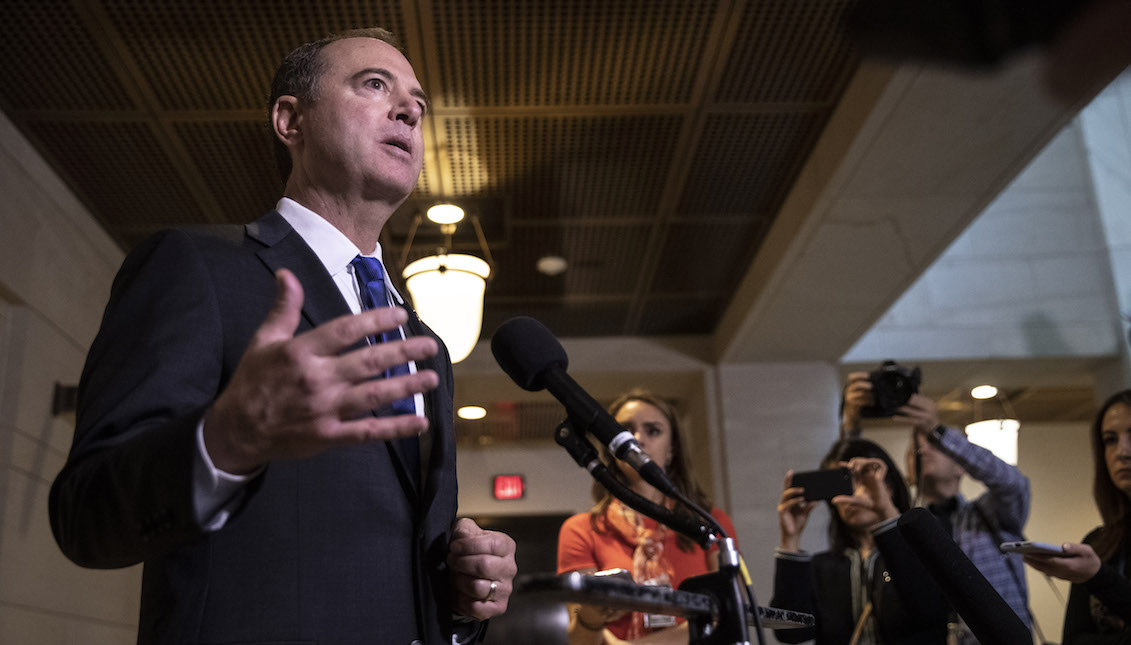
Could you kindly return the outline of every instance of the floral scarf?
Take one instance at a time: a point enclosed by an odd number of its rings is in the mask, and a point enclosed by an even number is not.
[[[614,500],[609,506],[606,512],[606,519],[611,530],[629,545],[634,545],[633,561],[631,573],[634,581],[638,584],[666,586],[671,587],[675,571],[664,553],[664,542],[670,529],[661,524],[656,524],[654,528],[647,528],[643,518],[635,511]],[[633,612],[631,622],[627,629],[626,640],[638,638],[654,630],[646,628],[644,624],[644,614],[640,612]],[[665,506],[670,509],[675,504],[670,500],[665,500]]]

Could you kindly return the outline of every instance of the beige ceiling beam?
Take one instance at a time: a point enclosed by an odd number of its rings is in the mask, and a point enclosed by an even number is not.
[[[896,69],[866,62],[851,83],[734,296],[713,339],[719,362],[819,360],[836,362],[1078,111],[1048,98],[1039,83],[1039,59],[1021,59],[996,74],[971,74],[907,66]]]

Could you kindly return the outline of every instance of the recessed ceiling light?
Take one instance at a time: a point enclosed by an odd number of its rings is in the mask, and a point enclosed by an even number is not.
[[[548,255],[537,259],[536,268],[540,273],[550,276],[555,276],[561,274],[568,268],[568,264],[565,258],[555,255]]]
[[[460,418],[467,420],[476,420],[484,418],[486,415],[486,409],[480,406],[463,406],[458,409],[457,414]]]
[[[995,397],[998,393],[998,389],[991,385],[981,385],[971,389],[971,396],[976,399],[989,399]]]
[[[454,224],[460,222],[464,217],[464,210],[459,206],[452,204],[438,204],[429,208],[427,212],[428,219],[437,224]]]

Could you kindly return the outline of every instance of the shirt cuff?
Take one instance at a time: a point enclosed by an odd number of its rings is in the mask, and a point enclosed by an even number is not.
[[[804,551],[796,552],[784,550],[780,547],[775,547],[775,558],[800,562],[809,562],[812,558],[812,554]]]
[[[207,451],[203,436],[204,420],[202,416],[196,427],[197,457],[194,462],[193,471],[193,497],[194,515],[198,525],[208,532],[217,531],[225,525],[247,483],[264,471],[262,467],[247,475],[235,475],[216,468]]]
[[[453,617],[453,632],[451,641],[452,645],[470,645],[482,641],[482,636],[485,631],[487,621],[480,621],[463,616],[457,615]]]
[[[870,529],[873,536],[878,536],[891,530],[896,526],[900,516],[898,515],[876,525]]]
[[[949,429],[945,426],[940,424],[928,433],[928,440],[937,445],[941,445],[944,441],[944,439]]]

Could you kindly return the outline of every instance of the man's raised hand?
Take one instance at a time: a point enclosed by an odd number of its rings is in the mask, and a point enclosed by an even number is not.
[[[309,457],[335,445],[390,439],[418,434],[427,428],[427,420],[412,414],[380,417],[368,413],[392,402],[437,387],[438,375],[430,369],[391,378],[378,378],[395,365],[431,357],[439,351],[436,342],[427,336],[370,345],[346,352],[348,348],[365,338],[395,329],[408,319],[404,309],[385,307],[343,316],[295,337],[304,296],[301,284],[291,272],[284,269],[276,273],[277,294],[274,305],[252,339],[228,385],[205,415],[204,440],[210,458],[218,469],[235,474],[250,473],[273,459]]]

